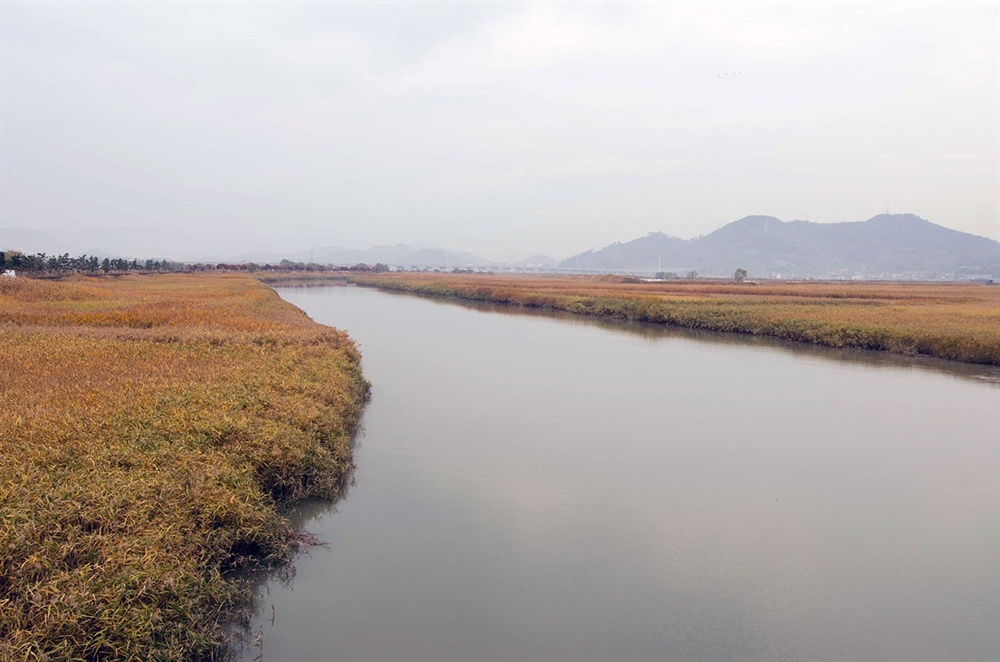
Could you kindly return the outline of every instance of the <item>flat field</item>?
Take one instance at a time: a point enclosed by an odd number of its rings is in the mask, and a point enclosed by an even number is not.
[[[63,279],[56,281],[0,277],[0,659],[212,659],[226,656],[226,625],[248,605],[249,591],[231,576],[237,568],[286,562],[296,545],[296,534],[278,512],[282,503],[307,497],[336,495],[350,469],[352,440],[369,387],[361,375],[359,351],[344,333],[315,323],[254,278],[236,273]]]
[[[582,315],[676,325],[683,327],[751,334],[833,347],[878,350],[911,355],[925,355],[965,362],[1000,365],[1000,285],[949,283],[806,282],[765,281],[758,284],[716,281],[681,280],[650,282],[614,276],[534,276],[470,274],[395,273],[349,277],[352,282],[396,291],[563,311]]]

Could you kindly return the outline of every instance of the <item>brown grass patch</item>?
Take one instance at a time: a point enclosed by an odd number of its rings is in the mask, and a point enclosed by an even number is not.
[[[345,333],[319,325],[248,275],[150,275],[100,279],[78,277],[60,282],[0,278],[0,591],[0,659],[204,659],[226,654],[225,625],[248,600],[247,590],[224,576],[231,569],[288,560],[295,538],[276,508],[282,501],[337,494],[349,465],[352,439],[368,389],[359,369],[359,353]]]

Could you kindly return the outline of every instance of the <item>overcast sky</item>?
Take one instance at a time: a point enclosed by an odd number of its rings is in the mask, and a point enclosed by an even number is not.
[[[884,211],[912,212],[945,226],[997,239],[1000,230],[1000,3],[595,4],[499,3],[15,3],[1,3],[2,219],[4,227],[108,235],[109,227],[129,238],[134,253],[184,255],[185,245],[302,249],[326,244],[362,248],[379,243],[420,243],[481,252],[518,248],[561,256],[658,231],[690,239],[750,213],[816,221],[861,221]]]

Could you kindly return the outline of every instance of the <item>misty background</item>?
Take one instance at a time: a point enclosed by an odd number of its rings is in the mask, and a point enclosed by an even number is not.
[[[435,245],[493,258],[544,253],[558,258],[658,231],[690,240],[752,213],[822,222],[861,221],[883,212],[910,212],[959,231],[1000,239],[1000,5],[993,3],[610,4],[94,3],[2,2],[0,6],[0,217],[3,228],[40,232],[72,243],[71,253],[112,249],[128,255],[190,259],[264,251],[304,251],[316,246]]]

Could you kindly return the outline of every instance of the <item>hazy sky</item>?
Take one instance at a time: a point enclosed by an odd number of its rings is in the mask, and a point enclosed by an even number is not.
[[[680,3],[634,4],[462,3],[0,3],[3,226],[49,231],[121,232],[140,256],[152,251],[183,258],[184,245],[303,248],[327,244],[361,248],[380,243],[424,243],[475,251],[522,248],[561,256],[658,231],[689,239],[750,213],[817,221],[858,221],[882,212],[911,212],[955,229],[1000,239],[1000,3]]]

